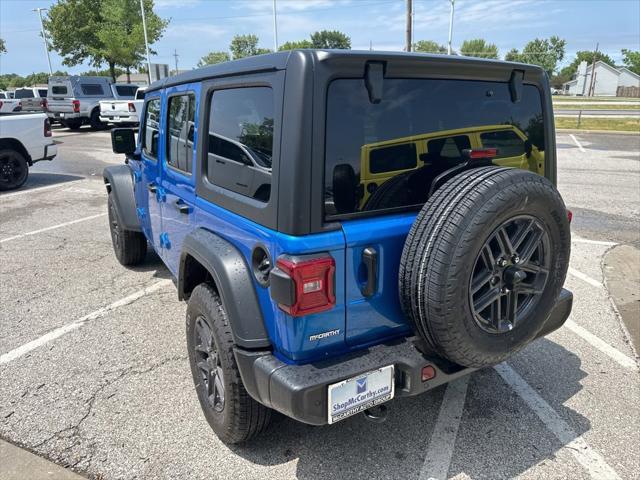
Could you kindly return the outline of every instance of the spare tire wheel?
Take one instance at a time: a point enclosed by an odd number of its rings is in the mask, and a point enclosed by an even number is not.
[[[402,254],[399,276],[399,292],[403,310],[412,321],[417,332],[436,353],[458,364],[469,367],[481,367],[499,363],[534,339],[542,328],[560,294],[567,272],[570,253],[570,231],[565,205],[554,185],[545,178],[525,170],[490,166],[464,171],[442,185],[426,203],[417,217],[406,240]]]

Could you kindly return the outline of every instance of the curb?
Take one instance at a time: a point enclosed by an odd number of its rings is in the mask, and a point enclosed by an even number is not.
[[[606,130],[599,130],[577,129],[567,129],[561,128],[563,129],[556,129],[556,132],[563,133],[577,133],[600,134],[606,134],[627,135],[631,135],[640,136],[640,131],[637,132],[633,131],[628,131]]]

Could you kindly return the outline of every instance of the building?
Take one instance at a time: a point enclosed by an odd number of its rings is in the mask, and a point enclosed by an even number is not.
[[[640,76],[631,71],[625,67],[619,68],[613,67],[601,61],[595,62],[595,69],[590,65],[583,61],[579,66],[574,79],[563,84],[562,93],[568,95],[601,96],[615,96],[619,87],[633,87],[640,88]],[[596,72],[592,75],[592,70]]]
[[[130,79],[130,82],[127,82],[127,74],[125,73],[120,75],[116,78],[116,82],[121,83],[130,83],[135,84],[141,86],[148,86],[148,75],[145,73],[132,73],[129,75]]]

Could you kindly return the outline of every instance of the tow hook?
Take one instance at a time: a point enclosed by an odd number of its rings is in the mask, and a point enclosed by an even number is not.
[[[386,405],[378,405],[366,410],[364,410],[363,414],[366,419],[375,423],[380,423],[384,422],[387,418],[388,414],[388,409]]]

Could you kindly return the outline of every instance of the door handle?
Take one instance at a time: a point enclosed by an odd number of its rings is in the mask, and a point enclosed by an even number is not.
[[[368,247],[363,250],[362,257],[362,262],[364,263],[366,270],[366,282],[361,288],[362,295],[366,297],[371,297],[376,293],[377,289],[378,265],[378,254],[375,248],[371,247]]]
[[[182,214],[188,214],[192,211],[191,210],[190,206],[180,199],[175,202],[174,203],[175,208]]]
[[[157,185],[154,183],[149,183],[147,186],[148,190],[152,193],[156,193],[157,191]]]

